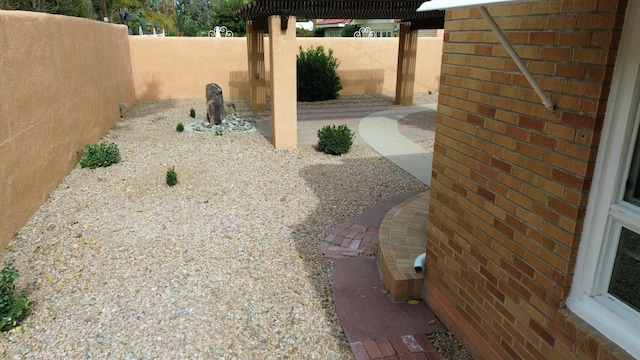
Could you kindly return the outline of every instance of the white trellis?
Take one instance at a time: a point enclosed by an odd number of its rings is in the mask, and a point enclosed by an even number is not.
[[[233,37],[233,32],[226,27],[227,26],[215,26],[214,29],[208,32],[208,36],[210,37],[214,37],[218,38],[222,37],[221,34],[224,34],[224,37]]]
[[[355,32],[354,33],[354,37],[374,37],[376,36],[375,32],[370,29],[372,28],[366,27],[361,27]]]

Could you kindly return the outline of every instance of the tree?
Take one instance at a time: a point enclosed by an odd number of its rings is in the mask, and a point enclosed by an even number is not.
[[[66,15],[70,16],[96,18],[92,8],[87,0],[35,0],[31,1],[27,0],[0,0],[0,9],[11,10],[21,10]]]
[[[237,16],[236,12],[245,5],[246,1],[244,0],[217,0],[212,4],[211,15],[211,20],[214,26],[224,26],[233,32],[235,36],[243,36],[246,31],[246,24],[245,20]]]
[[[212,30],[213,26],[211,22],[210,11],[210,2],[207,0],[180,0],[176,2],[176,25],[181,35],[186,36],[207,36],[208,31]]]
[[[315,36],[315,32],[310,30],[300,29],[302,28],[296,28],[296,36],[299,37],[313,37]]]
[[[341,31],[341,37],[353,37],[356,31],[357,32],[359,30],[359,26],[357,25],[348,24],[343,27]]]

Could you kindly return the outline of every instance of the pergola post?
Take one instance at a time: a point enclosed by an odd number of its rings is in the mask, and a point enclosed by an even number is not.
[[[249,101],[251,110],[265,110],[267,106],[266,103],[266,90],[264,48],[264,38],[263,33],[256,30],[253,26],[252,21],[247,21],[246,26],[247,47],[249,78]]]
[[[414,86],[415,78],[416,66],[417,48],[418,30],[411,30],[410,24],[404,23],[400,23],[398,58],[395,105],[413,105]]]
[[[270,50],[271,92],[272,126],[273,145],[277,149],[293,149],[297,147],[297,115],[296,50],[296,16],[287,16],[273,15],[268,17],[269,42]]]

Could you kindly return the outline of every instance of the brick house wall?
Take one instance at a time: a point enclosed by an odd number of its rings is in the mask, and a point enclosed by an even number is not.
[[[629,355],[567,309],[565,303],[570,290],[587,203],[627,2],[623,0],[557,0],[488,7],[489,12],[495,19],[546,93],[558,105],[555,112],[548,111],[476,9],[447,10],[428,226],[426,299],[439,316],[462,340],[476,358],[535,359],[628,359]]]

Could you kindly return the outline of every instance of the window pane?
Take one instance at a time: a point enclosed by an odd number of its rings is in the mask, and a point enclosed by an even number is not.
[[[627,180],[624,198],[625,201],[632,203],[640,207],[640,135],[636,139],[636,144],[634,150],[631,164]]]
[[[621,233],[608,292],[636,310],[640,311],[640,272],[640,234],[634,232],[623,227]]]

